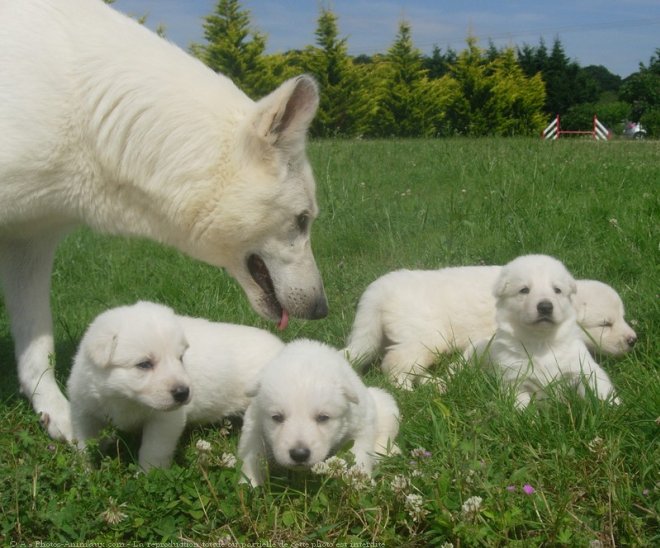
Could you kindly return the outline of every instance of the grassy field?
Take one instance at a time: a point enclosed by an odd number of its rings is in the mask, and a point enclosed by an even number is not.
[[[92,541],[110,543],[185,542],[264,546],[389,546],[541,546],[659,546],[660,478],[659,272],[660,244],[660,143],[460,139],[393,141],[320,141],[309,146],[316,177],[321,214],[313,229],[313,244],[330,303],[329,318],[318,322],[292,321],[284,338],[311,337],[341,347],[350,328],[359,296],[371,281],[392,269],[504,263],[518,255],[535,252],[558,256],[577,277],[602,279],[620,291],[640,340],[633,352],[621,358],[600,358],[624,401],[617,409],[569,395],[518,414],[494,378],[481,370],[463,369],[442,395],[427,385],[409,393],[391,388],[403,412],[399,443],[404,453],[381,463],[370,486],[352,483],[348,477],[274,477],[263,490],[236,485],[240,474],[225,461],[236,452],[239,426],[193,428],[185,435],[173,468],[140,475],[134,461],[136,439],[126,436],[92,466],[65,444],[48,439],[26,401],[19,396],[6,313],[0,309],[0,367],[5,380],[0,388],[0,543]],[[56,332],[58,378],[64,383],[79,339],[93,317],[108,307],[144,299],[167,303],[181,313],[275,329],[254,315],[237,285],[223,273],[151,243],[96,235],[83,229],[71,234],[58,251],[53,282],[52,302]],[[378,368],[367,373],[366,383],[388,387]],[[201,439],[211,442],[211,453],[200,452],[195,445]],[[440,359],[437,370],[441,372],[448,359]]]

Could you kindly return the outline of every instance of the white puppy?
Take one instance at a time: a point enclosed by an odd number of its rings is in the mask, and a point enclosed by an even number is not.
[[[473,351],[468,351],[468,355],[483,357],[484,361],[500,371],[504,381],[516,390],[516,407],[525,408],[533,398],[543,396],[545,386],[564,378],[574,384],[580,394],[584,396],[585,386],[589,386],[601,400],[612,400],[619,403],[607,373],[592,359],[576,320],[576,312],[571,300],[577,289],[575,281],[562,263],[551,257],[543,255],[525,255],[512,261],[503,267],[495,283],[493,291],[496,299],[496,313],[497,329],[494,338],[477,343]]]
[[[378,388],[367,388],[339,351],[321,343],[309,340],[299,340],[288,344],[281,353],[264,368],[250,394],[253,398],[246,412],[239,444],[239,456],[243,462],[242,472],[253,486],[262,485],[268,460],[289,469],[307,469],[331,456],[350,440],[355,441],[351,449],[357,465],[370,475],[378,454],[390,454],[398,451],[394,443],[399,427],[399,410],[391,395]]]
[[[440,354],[466,350],[472,342],[491,337],[495,331],[495,299],[492,293],[492,287],[501,271],[502,266],[467,266],[445,268],[437,270],[401,270],[388,273],[371,283],[360,299],[352,331],[349,337],[346,350],[350,359],[364,365],[372,361],[384,350],[382,369],[395,383],[410,389],[415,382],[428,380],[424,373]],[[621,354],[631,349],[636,341],[636,334],[625,321],[623,304],[617,292],[606,284],[591,280],[580,280],[574,302],[585,341],[589,346],[611,354]]]
[[[73,435],[80,448],[84,447],[86,441],[97,436],[104,427],[111,424],[122,430],[142,430],[139,464],[144,469],[169,466],[179,438],[186,424],[214,422],[224,417],[243,412],[250,401],[244,392],[254,381],[259,371],[284,345],[277,337],[266,331],[246,326],[210,322],[203,319],[178,316],[168,307],[150,302],[139,302],[133,305],[115,308],[100,314],[91,324],[82,339],[68,381]]]

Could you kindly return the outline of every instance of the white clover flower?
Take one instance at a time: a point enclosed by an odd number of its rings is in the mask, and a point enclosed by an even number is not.
[[[347,469],[341,477],[353,488],[357,490],[362,490],[375,485],[374,481],[368,473],[360,466],[354,465]]]
[[[220,458],[219,463],[221,467],[228,468],[235,468],[237,463],[237,459],[233,454],[224,452]]]
[[[392,490],[396,495],[403,496],[410,487],[410,480],[406,477],[402,475],[395,475],[392,481],[391,486]]]
[[[472,496],[465,501],[462,506],[462,511],[464,515],[469,516],[473,516],[479,513],[483,499],[478,496]]]
[[[119,509],[126,506],[125,502],[119,505],[113,497],[109,497],[109,507],[99,515],[107,524],[111,525],[115,525],[119,523],[125,519],[128,515],[123,512]]]
[[[313,473],[320,475],[327,475],[334,478],[340,478],[344,476],[348,468],[346,461],[340,457],[332,456],[324,461],[314,464],[311,469]]]
[[[208,453],[210,452],[212,448],[211,443],[205,440],[199,439],[196,443],[196,448],[199,453]]]
[[[410,453],[413,458],[418,459],[426,458],[430,458],[432,454],[424,448],[422,447],[418,447],[416,448],[411,450]]]
[[[596,453],[600,453],[603,449],[604,440],[601,437],[597,436],[595,438],[591,440],[588,444],[588,448],[590,452]]]
[[[418,522],[422,520],[429,512],[423,507],[424,503],[424,499],[420,495],[411,493],[406,496],[404,504],[406,510],[414,522]]]
[[[602,541],[598,540],[592,540],[589,544],[589,548],[602,548],[603,546],[603,545]]]

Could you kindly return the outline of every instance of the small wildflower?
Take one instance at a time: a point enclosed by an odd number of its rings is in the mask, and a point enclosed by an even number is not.
[[[506,488],[507,491],[510,492],[515,492],[516,490],[516,486],[514,485],[508,485]]]
[[[235,468],[237,461],[236,457],[230,453],[223,452],[223,453],[219,461],[220,466],[227,468]]]
[[[217,544],[222,547],[227,546],[233,546],[234,542],[233,544],[232,537],[229,535],[225,535],[224,537],[220,537],[218,540]]]
[[[314,464],[311,469],[312,473],[319,475],[327,475],[334,478],[341,478],[346,472],[348,468],[346,461],[340,457],[332,456],[324,461]]]
[[[109,497],[109,506],[106,510],[102,512],[100,516],[107,524],[111,525],[115,525],[119,523],[124,520],[128,516],[119,509],[126,506],[125,502],[119,505],[113,497]]]
[[[530,495],[534,493],[535,493],[535,488],[529,484],[525,484],[522,489],[525,494]]]
[[[391,486],[392,490],[396,495],[400,496],[404,496],[405,492],[410,488],[410,480],[406,477],[402,475],[395,475],[392,481]]]
[[[615,218],[610,218],[608,222],[609,222],[609,224],[615,228],[619,228],[618,220]]]
[[[462,506],[462,511],[464,515],[469,516],[474,516],[479,513],[483,499],[478,496],[472,496],[465,501]]]
[[[196,448],[199,453],[208,453],[210,452],[212,448],[211,443],[205,440],[199,439],[196,443]]]
[[[429,512],[423,508],[424,500],[420,495],[414,494],[407,494],[404,505],[408,513],[414,522],[420,522]]]
[[[439,546],[441,547],[439,548],[454,548],[454,547],[453,543],[449,542],[445,542]]]
[[[650,490],[648,488],[644,488],[646,489],[643,489],[642,494],[644,496],[648,496],[650,494]]]
[[[592,452],[597,453],[601,451],[603,445],[603,441],[604,441],[601,437],[597,436],[595,438],[591,440],[588,444],[588,449]]]
[[[354,465],[347,470],[341,477],[353,488],[357,490],[362,490],[374,485],[376,484],[369,474],[360,466]]]
[[[223,419],[219,426],[219,434],[223,437],[228,437],[232,429],[232,422],[227,419]]]
[[[603,545],[602,541],[598,540],[591,540],[589,544],[589,548],[602,548],[603,546]]]
[[[412,449],[410,452],[411,456],[416,459],[429,458],[432,456],[432,453],[428,451],[425,448],[421,447],[417,447],[419,448]]]

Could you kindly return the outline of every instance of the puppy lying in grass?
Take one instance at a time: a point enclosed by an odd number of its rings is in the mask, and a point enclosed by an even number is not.
[[[216,422],[224,417],[242,413],[249,403],[245,389],[253,384],[261,368],[282,349],[283,343],[269,332],[252,327],[221,323],[177,315],[169,307],[149,302],[139,302],[133,305],[117,307],[104,312],[92,322],[81,340],[68,381],[68,390],[74,439],[80,448],[84,448],[87,441],[98,436],[104,427],[112,425],[123,431],[142,431],[139,464],[146,471],[153,467],[166,467],[170,465],[179,438],[187,424]]]
[[[513,260],[502,268],[494,286],[493,293],[496,299],[496,311],[497,331],[492,339],[478,342],[472,351],[468,351],[468,358],[480,359],[500,372],[504,381],[516,391],[516,407],[523,409],[535,398],[543,397],[547,386],[559,380],[565,380],[574,385],[583,397],[588,386],[600,399],[619,403],[608,375],[593,359],[583,339],[582,332],[576,321],[576,312],[571,300],[577,289],[576,282],[562,263],[552,257],[541,255],[526,255]]]
[[[339,351],[321,343],[309,340],[298,340],[288,344],[261,372],[256,383],[248,392],[252,399],[245,415],[238,453],[243,462],[242,470],[245,477],[253,486],[262,485],[269,461],[289,469],[309,469],[334,454],[347,442],[353,441],[352,451],[356,463],[366,474],[370,474],[378,456],[395,453],[399,451],[394,443],[399,427],[399,410],[392,396],[379,388],[367,388]]]
[[[501,271],[502,266],[467,266],[445,268],[437,270],[400,270],[389,273],[372,282],[361,296],[346,350],[348,357],[359,366],[368,365],[383,351],[382,369],[393,382],[406,389],[411,389],[416,383],[428,381],[427,370],[441,354],[449,353],[455,350],[464,351],[474,342],[491,337],[496,330],[495,303],[492,288]],[[634,330],[625,322],[623,302],[615,290],[602,282],[591,280],[577,280],[577,292],[572,299],[579,323],[583,330],[581,336],[591,349],[614,355],[622,354],[632,349],[637,339]]]

